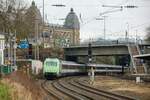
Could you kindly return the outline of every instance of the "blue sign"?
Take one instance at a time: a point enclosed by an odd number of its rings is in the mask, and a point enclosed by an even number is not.
[[[21,42],[19,43],[18,48],[20,48],[24,49],[29,48],[29,44],[28,41],[24,40],[23,41],[19,41]]]

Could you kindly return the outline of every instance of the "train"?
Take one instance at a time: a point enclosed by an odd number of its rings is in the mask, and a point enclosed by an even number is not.
[[[85,64],[79,64],[75,62],[70,61],[66,61],[60,60],[57,58],[46,58],[44,62],[43,71],[45,77],[58,77],[62,76],[69,75],[76,73],[85,73],[86,71]]]
[[[122,72],[122,66],[111,65],[101,64],[82,64],[71,61],[64,61],[57,58],[46,58],[44,62],[43,69],[43,74],[45,78],[56,77],[65,76],[67,75],[80,74],[78,73],[83,74],[88,74],[88,73],[90,69],[90,67],[93,67],[96,73],[109,72],[118,73]]]

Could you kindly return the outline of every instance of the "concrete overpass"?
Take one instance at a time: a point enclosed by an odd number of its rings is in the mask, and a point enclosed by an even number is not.
[[[109,45],[92,45],[92,55],[95,56],[118,56],[129,55],[129,53],[128,46],[125,44],[111,44]],[[87,57],[88,55],[88,45],[83,45],[85,46],[77,46],[65,47],[64,50],[64,54],[66,58],[66,60],[70,59],[74,60],[78,58],[76,57]],[[140,44],[139,47],[141,51],[144,49],[144,51],[148,52],[149,51],[150,53],[150,44]],[[130,45],[134,45],[136,44],[132,44]]]
[[[126,45],[92,45],[92,55],[95,56],[103,56],[118,55],[127,55],[129,54],[128,49]],[[88,54],[88,46],[74,46],[65,48],[64,49],[65,56],[87,56]]]

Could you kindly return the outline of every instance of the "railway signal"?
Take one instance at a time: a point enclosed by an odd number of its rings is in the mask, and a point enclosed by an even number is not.
[[[91,63],[92,61],[92,50],[91,43],[89,43],[88,46],[88,62]]]
[[[29,44],[28,53],[28,58],[31,59],[32,59],[32,44]]]
[[[88,63],[92,63],[92,44],[90,42],[88,45]],[[94,82],[94,78],[95,74],[93,66],[90,66],[90,72],[89,70],[90,80],[90,84],[93,84]]]

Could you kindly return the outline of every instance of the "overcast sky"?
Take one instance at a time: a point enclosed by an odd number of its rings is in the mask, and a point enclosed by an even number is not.
[[[102,20],[96,20],[96,18],[102,18],[100,14],[107,11],[113,11],[115,12],[108,13],[103,16],[107,16],[105,22],[106,20],[106,38],[112,38],[114,39],[121,38],[125,37],[125,30],[129,30],[129,36],[131,37],[135,37],[136,35],[141,38],[142,36],[143,38],[146,33],[145,31],[146,27],[150,26],[150,0],[45,0],[45,16],[47,16],[47,20],[49,23],[58,24],[63,24],[64,20],[60,20],[60,19],[65,18],[68,13],[70,12],[70,8],[72,7],[79,18],[80,22],[80,28],[81,26],[80,32],[81,32],[80,36],[81,40],[100,37],[103,38],[104,36],[104,30],[103,32],[104,26],[104,21]],[[130,5],[134,5],[139,7],[137,8],[123,8],[123,11],[119,11],[119,8],[102,7],[102,5],[118,5],[116,6],[123,5],[123,6]],[[42,13],[42,1],[44,0],[34,0],[41,11]],[[50,6],[54,4],[63,4],[67,6],[65,7],[58,7]],[[29,5],[32,1],[33,0],[28,0]]]

